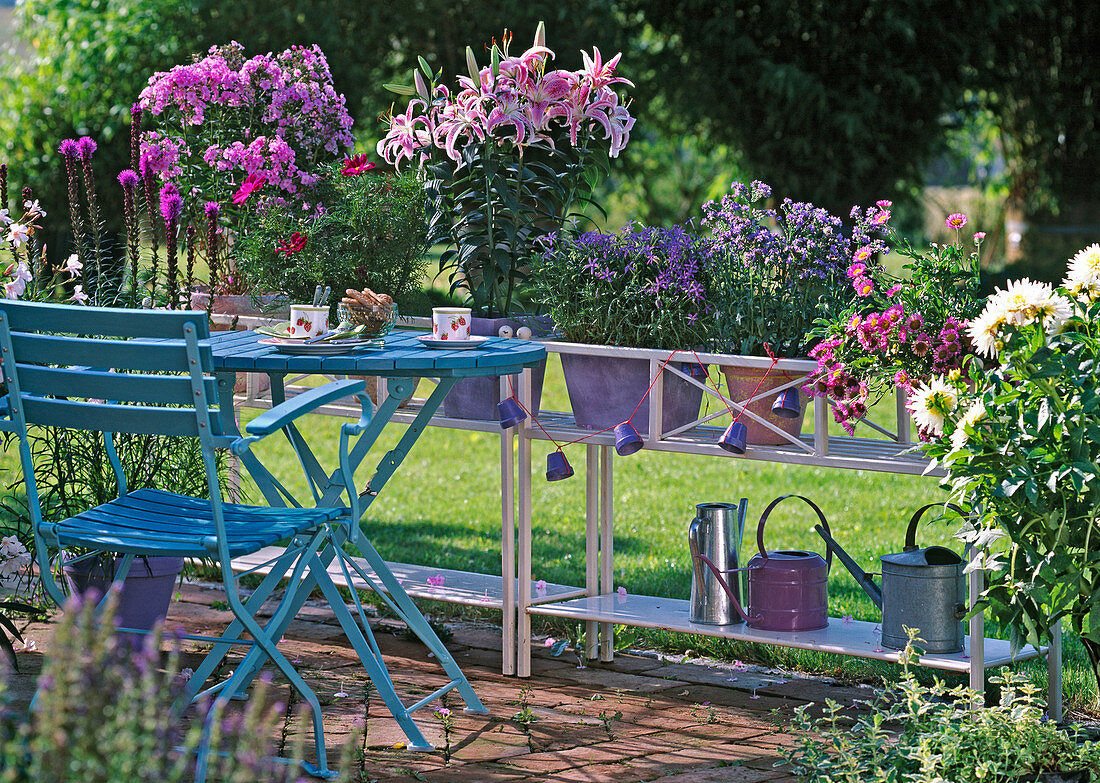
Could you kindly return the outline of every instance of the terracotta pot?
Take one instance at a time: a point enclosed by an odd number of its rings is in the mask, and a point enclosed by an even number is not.
[[[633,414],[632,423],[639,433],[648,434],[649,412],[649,396],[645,394],[651,382],[649,360],[643,359],[562,353],[561,359],[574,419],[579,427],[596,430],[603,430],[625,421]],[[669,372],[663,376],[662,429],[667,432],[698,419],[703,389]]]
[[[488,376],[463,379],[456,383],[443,402],[444,415],[454,418],[494,421],[498,420],[497,406],[501,400],[500,391],[500,376]],[[523,326],[528,326],[536,337],[548,335],[553,329],[552,321],[547,316],[520,316],[513,318],[488,319],[474,316],[471,325],[471,334],[479,336],[497,336],[501,327],[508,324],[514,331]],[[532,412],[537,415],[540,409],[545,370],[545,358],[540,364],[532,369]]]
[[[773,388],[803,375],[795,372],[772,369],[763,381],[766,370],[733,366],[721,366],[727,382],[727,396],[735,402],[752,397],[759,383],[760,390]],[[799,415],[794,418],[784,418],[773,414],[771,408],[777,394],[769,394],[749,405],[747,409],[792,436],[797,436],[801,433],[808,401],[806,395],[799,390],[802,406]],[[739,420],[746,425],[749,445],[765,446],[770,445],[787,445],[789,441],[746,415]]]

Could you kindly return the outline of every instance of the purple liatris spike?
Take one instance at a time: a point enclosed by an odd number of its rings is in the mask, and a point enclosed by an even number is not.
[[[179,218],[182,210],[182,199],[176,186],[171,183],[167,183],[162,188],[160,194],[160,210],[166,224],[174,225]]]

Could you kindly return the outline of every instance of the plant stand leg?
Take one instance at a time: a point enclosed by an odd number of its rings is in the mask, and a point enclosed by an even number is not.
[[[984,649],[984,613],[977,613],[969,621],[970,664],[969,677],[971,689],[983,695],[981,699],[976,699],[973,708],[977,709],[984,706],[985,680]],[[969,574],[968,581],[969,605],[973,607],[978,600],[983,587],[984,571],[977,568]],[[973,563],[981,551],[968,546],[967,558]]]
[[[586,595],[594,597],[600,595],[599,568],[599,528],[600,524],[599,509],[599,447],[590,443],[586,448],[586,532],[585,536],[586,552]],[[598,624],[594,621],[587,621],[585,629],[586,648],[585,653],[587,659],[595,659],[598,655],[599,642],[598,635]]]
[[[517,618],[518,623],[517,644],[518,651],[516,673],[518,677],[527,678],[531,676],[531,615],[527,612],[531,602],[532,578],[532,499],[531,495],[532,473],[532,442],[530,438],[520,437],[518,449],[519,475],[518,480],[518,503],[519,507],[518,534],[518,585]],[[530,370],[525,370],[520,377],[520,394],[525,407],[531,411],[532,383]]]
[[[1047,655],[1048,661],[1048,716],[1054,723],[1061,723],[1063,719],[1062,668],[1062,623],[1060,619],[1051,627],[1051,640]]]
[[[500,437],[501,453],[501,485],[502,507],[501,546],[502,570],[502,675],[514,675],[516,671],[516,635],[517,627],[516,602],[515,502],[514,461],[513,450],[515,438],[512,430],[502,432]],[[507,376],[501,376],[501,399],[507,399]]]
[[[600,504],[601,514],[600,563],[602,593],[609,595],[615,594],[614,575],[613,538],[613,463],[614,455],[613,446],[599,446],[601,452],[600,469]],[[614,657],[613,623],[600,623],[600,661],[611,662]]]

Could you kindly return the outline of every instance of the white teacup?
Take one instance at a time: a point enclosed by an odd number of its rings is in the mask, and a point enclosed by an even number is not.
[[[327,317],[329,308],[300,304],[290,306],[290,323],[288,331],[291,337],[314,337],[325,333],[328,329]]]
[[[448,307],[435,307],[432,312],[432,338],[438,340],[448,340],[459,341],[470,340],[470,325],[472,318],[472,308]]]

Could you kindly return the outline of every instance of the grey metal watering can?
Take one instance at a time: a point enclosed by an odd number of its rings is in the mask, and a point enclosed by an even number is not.
[[[951,550],[940,546],[918,548],[916,544],[916,526],[923,513],[942,504],[934,503],[923,506],[914,513],[907,528],[903,551],[882,556],[882,588],[840,547],[825,528],[816,525],[817,531],[839,558],[882,613],[881,645],[886,648],[903,649],[908,642],[906,627],[919,629],[921,642],[916,645],[928,653],[956,653],[963,650],[964,633],[962,620],[967,612],[963,558]],[[952,503],[947,505],[961,514],[965,513]]]

